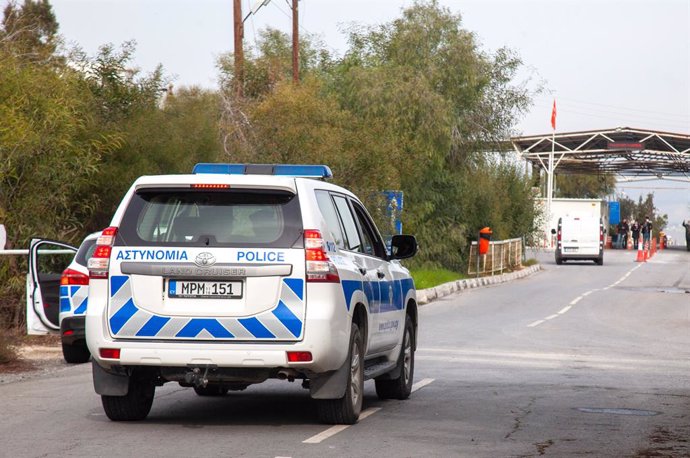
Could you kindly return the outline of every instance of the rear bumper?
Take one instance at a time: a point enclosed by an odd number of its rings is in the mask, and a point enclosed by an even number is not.
[[[297,343],[283,343],[277,342],[264,344],[235,342],[202,343],[192,342],[143,342],[112,340],[102,336],[97,341],[91,335],[87,343],[97,363],[105,368],[115,365],[130,366],[246,368],[291,368],[319,373],[337,369],[343,362],[347,354],[347,342],[343,345],[334,345],[332,339],[324,339],[318,344],[307,340]],[[287,351],[307,351],[312,353],[312,361],[295,363],[288,362]],[[120,350],[119,360],[101,358],[98,352],[100,348],[115,348]]]
[[[87,311],[87,344],[96,363],[106,369],[115,366],[188,367],[247,368],[260,369],[291,368],[307,372],[322,373],[338,369],[344,363],[349,351],[349,333],[351,316],[344,304],[344,297],[342,302],[312,300],[307,307],[302,340],[297,342],[279,341],[266,342],[239,340],[212,341],[204,340],[153,340],[115,339],[108,333],[105,314],[105,301],[97,300],[100,285],[93,284]],[[312,362],[287,362],[287,351],[312,352]],[[100,358],[100,352],[102,348],[120,349],[119,360]],[[312,298],[327,297],[333,298],[332,292],[324,294],[312,290],[310,285],[308,294],[312,294]],[[333,288],[324,283],[313,288]]]
[[[78,341],[83,341],[86,339],[85,324],[86,318],[82,315],[80,316],[73,316],[62,318],[60,325],[60,333],[62,344],[71,345]]]
[[[603,257],[603,251],[598,251],[571,253],[563,253],[560,251],[556,251],[555,255],[556,259],[567,260],[579,260],[577,259],[586,260],[591,260]]]

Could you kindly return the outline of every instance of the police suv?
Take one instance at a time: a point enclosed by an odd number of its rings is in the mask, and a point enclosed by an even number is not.
[[[95,249],[97,239],[101,232],[97,232],[87,236],[78,248],[62,242],[36,238],[31,240],[29,254],[26,296],[27,333],[31,335],[56,334],[60,335],[64,360],[69,363],[86,363],[90,357],[85,338],[85,315],[88,301],[89,275],[86,262]]]
[[[300,380],[318,406],[319,418],[326,423],[356,423],[362,407],[364,379],[375,379],[378,397],[404,399],[411,393],[418,322],[415,287],[408,271],[397,261],[415,255],[417,246],[414,236],[399,235],[392,237],[390,253],[364,206],[351,192],[323,180],[332,176],[329,167],[312,165],[197,164],[190,175],[143,176],[135,181],[113,217],[111,226],[104,230],[89,261],[90,285],[86,323],[87,343],[93,357],[93,383],[110,420],[142,420],[149,414],[156,386],[175,381],[202,396],[219,396],[269,379]]]

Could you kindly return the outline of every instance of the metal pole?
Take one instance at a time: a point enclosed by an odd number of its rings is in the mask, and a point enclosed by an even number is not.
[[[555,128],[552,135],[552,148],[549,154],[548,166],[547,175],[547,194],[546,217],[546,226],[545,231],[549,239],[551,246],[551,241],[552,237],[550,233],[551,217],[551,212],[553,193],[554,154],[555,150]]]
[[[479,238],[477,242],[476,257],[476,278],[480,277],[479,276],[480,263],[479,252]]]

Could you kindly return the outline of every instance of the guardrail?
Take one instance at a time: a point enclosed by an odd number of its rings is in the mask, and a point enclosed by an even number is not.
[[[523,240],[518,238],[499,241],[491,241],[489,245],[489,249],[486,255],[480,256],[477,260],[478,250],[477,241],[471,242],[468,265],[468,275],[482,275],[489,274],[493,275],[496,273],[502,274],[504,270],[512,270],[521,266],[523,251]]]

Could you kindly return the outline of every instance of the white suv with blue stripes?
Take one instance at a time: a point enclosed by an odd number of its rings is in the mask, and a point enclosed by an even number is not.
[[[390,254],[364,206],[350,191],[324,181],[332,175],[327,166],[212,164],[198,164],[191,175],[142,176],[132,185],[115,214],[110,227],[103,231],[89,263],[90,283],[86,324],[87,344],[92,353],[94,387],[110,420],[140,420],[149,415],[156,387],[170,381],[192,388],[201,396],[219,396],[269,379],[300,380],[318,404],[319,419],[328,423],[356,423],[362,406],[364,380],[374,378],[379,397],[405,399],[411,394],[418,320],[415,287],[408,271],[397,260],[413,256],[418,248],[414,236],[393,236]]]

